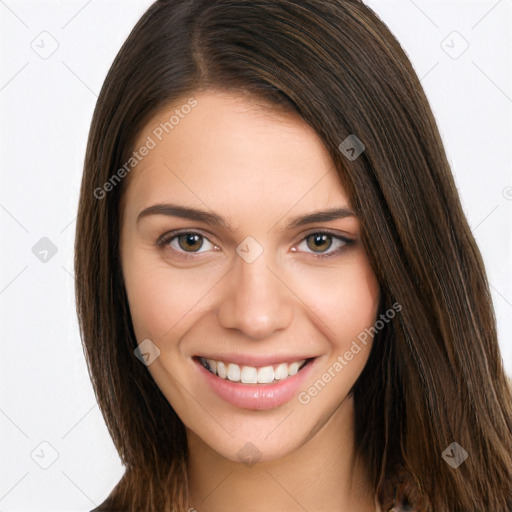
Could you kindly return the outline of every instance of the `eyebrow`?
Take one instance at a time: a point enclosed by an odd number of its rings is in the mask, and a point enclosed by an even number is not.
[[[145,209],[140,212],[137,218],[137,223],[143,218],[152,215],[160,215],[173,216],[201,222],[213,226],[222,227],[233,231],[231,224],[221,215],[190,207],[186,207],[172,204],[156,204]],[[291,229],[318,222],[324,222],[356,216],[354,212],[350,209],[345,207],[333,208],[321,211],[314,212],[293,218],[284,229]]]

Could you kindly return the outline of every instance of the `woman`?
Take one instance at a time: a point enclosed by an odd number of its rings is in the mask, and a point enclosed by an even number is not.
[[[99,510],[216,510],[512,511],[512,400],[500,356],[491,299],[482,259],[464,215],[432,112],[410,62],[386,26],[367,6],[357,0],[159,0],[152,5],[133,30],[114,61],[98,99],[88,143],[77,222],[75,263],[77,307],[83,341],[98,403],[127,472]]]

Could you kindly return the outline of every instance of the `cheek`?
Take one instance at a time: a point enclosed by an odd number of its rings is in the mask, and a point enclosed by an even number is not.
[[[380,295],[380,288],[377,280],[371,268],[365,263],[352,272],[345,285],[342,285],[340,292],[341,296],[340,301],[342,305],[340,316],[346,327],[350,331],[353,336],[358,334],[366,328],[374,324],[378,311]]]
[[[201,302],[211,291],[215,283],[213,272],[207,273],[199,268],[190,270],[174,269],[157,255],[153,249],[139,248],[123,259],[123,270],[130,311],[135,332],[138,340],[148,338],[163,343],[165,338],[174,337],[186,327],[187,321],[202,308]]]
[[[217,272],[206,272],[200,268],[184,270],[173,269],[165,262],[155,256],[154,249],[139,248],[125,253],[123,259],[123,271],[130,310],[136,336],[139,341],[146,338],[162,341],[172,331],[173,337],[186,327],[188,314],[206,307],[201,302],[212,290],[218,278]],[[327,328],[324,333],[331,339],[336,338],[338,344],[345,344],[375,322],[379,300],[379,285],[363,250],[359,250],[340,265],[328,267],[309,268],[306,272],[294,271],[289,277],[300,299],[313,314],[312,321],[320,319]]]
[[[310,274],[303,287],[303,294],[309,307],[326,327],[323,331],[333,344],[344,346],[348,344],[367,328],[373,326],[377,316],[380,296],[380,287],[373,271],[365,255],[358,255],[350,261],[336,268],[323,269],[321,273],[317,272]]]
[[[180,314],[180,284],[173,280],[167,279],[161,265],[152,258],[148,251],[134,251],[123,259],[123,271],[125,284],[133,325],[138,341],[146,338],[157,340],[173,327],[175,316]]]

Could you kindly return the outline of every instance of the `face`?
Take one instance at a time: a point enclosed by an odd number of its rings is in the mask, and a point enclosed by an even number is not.
[[[376,321],[380,289],[362,244],[359,221],[354,214],[330,156],[315,132],[297,116],[273,112],[240,95],[209,91],[194,95],[193,108],[180,108],[188,99],[159,113],[140,134],[135,147],[152,147],[129,175],[121,210],[121,256],[123,273],[136,339],[155,348],[147,369],[189,431],[217,453],[233,461],[241,460],[245,451],[257,450],[262,461],[275,459],[297,450],[335,414],[365,365],[373,340],[361,334]],[[177,110],[182,114],[168,134],[161,127]]]

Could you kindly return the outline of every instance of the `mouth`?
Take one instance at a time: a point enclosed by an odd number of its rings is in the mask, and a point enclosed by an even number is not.
[[[228,357],[216,356],[216,358],[195,355],[192,359],[198,372],[198,382],[206,384],[205,394],[211,391],[224,401],[239,409],[260,410],[269,410],[285,405],[304,387],[305,383],[319,363],[321,357],[304,357],[298,356],[287,359],[283,358],[273,361],[267,357],[252,357],[233,354]],[[246,363],[260,364],[258,366],[252,366]]]
[[[206,369],[207,371],[221,379],[236,383],[240,383],[250,385],[270,385],[284,381],[297,374],[316,358],[313,357],[290,362],[283,362],[262,366],[258,366],[240,365],[233,362],[218,360],[195,355],[194,359]]]

